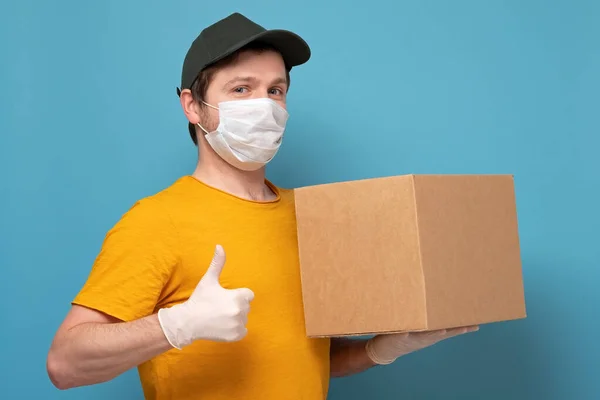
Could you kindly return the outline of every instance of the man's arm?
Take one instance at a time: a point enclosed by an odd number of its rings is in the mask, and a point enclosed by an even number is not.
[[[207,270],[188,300],[168,308],[162,308],[155,314],[128,322],[121,322],[113,317],[86,307],[73,306],[57,333],[48,355],[47,368],[50,379],[57,388],[64,389],[104,382],[174,347],[180,349],[197,340],[207,340],[231,342],[242,339],[247,333],[246,325],[250,304],[254,296],[253,292],[247,288],[225,289],[219,284],[219,277],[225,263],[225,253],[221,246],[217,246],[212,260]]]
[[[359,373],[377,365],[368,356],[365,348],[367,341],[362,339],[338,338],[332,338],[330,350],[330,365],[331,377],[343,377]]]
[[[168,349],[168,342],[154,313],[164,287],[179,262],[179,253],[177,232],[166,210],[156,198],[146,198],[135,203],[106,234],[100,252],[96,258],[86,282],[72,302],[72,307],[56,333],[47,357],[47,368],[50,379],[58,387],[62,389],[104,382]]]
[[[342,377],[362,372],[374,366],[390,364],[402,356],[425,348],[452,337],[479,330],[477,326],[421,332],[389,334],[381,334],[367,340],[362,340],[342,338],[331,338],[330,371],[332,377]]]
[[[57,333],[49,351],[47,361],[48,374],[53,384],[60,389],[66,389],[108,381],[128,370],[172,348],[161,328],[156,314],[130,322],[123,322],[97,311],[74,305]]]

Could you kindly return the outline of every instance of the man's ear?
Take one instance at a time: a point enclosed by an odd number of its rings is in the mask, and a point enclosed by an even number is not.
[[[184,113],[186,117],[191,124],[196,125],[200,122],[200,117],[198,113],[198,104],[194,100],[191,91],[188,89],[183,89],[180,94],[180,102]]]

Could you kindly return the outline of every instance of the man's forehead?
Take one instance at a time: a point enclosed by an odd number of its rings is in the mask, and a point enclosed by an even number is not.
[[[276,51],[267,49],[265,50],[245,50],[238,53],[235,58],[229,66],[233,67],[238,66],[263,68],[267,65],[278,67],[285,68],[283,57]]]
[[[216,71],[215,77],[219,76],[220,78],[229,80],[238,77],[252,78],[259,79],[263,77],[269,77],[272,79],[279,77],[286,78],[286,68],[283,59],[279,53],[265,50],[260,52],[248,52],[240,53],[236,59]]]

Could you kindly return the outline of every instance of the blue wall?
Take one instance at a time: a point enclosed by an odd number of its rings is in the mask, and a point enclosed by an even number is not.
[[[280,185],[292,186],[404,173],[515,173],[528,312],[527,320],[483,326],[481,331],[403,358],[393,366],[333,382],[330,399],[398,398],[407,399],[596,399],[600,397],[599,283],[600,163],[597,159],[600,131],[600,3],[593,1],[426,1],[400,2],[373,0],[350,7],[347,1],[246,2],[150,1],[56,2],[20,0],[0,4],[0,265],[1,271],[0,398],[129,399],[142,397],[135,371],[106,384],[65,392],[54,390],[45,374],[45,357],[53,334],[85,279],[106,231],[135,200],[159,190],[193,169],[196,157],[175,92],[186,48],[202,27],[237,9],[267,26],[289,28],[303,35],[313,47],[312,62],[293,71],[290,104],[291,119],[285,144],[268,173]]]

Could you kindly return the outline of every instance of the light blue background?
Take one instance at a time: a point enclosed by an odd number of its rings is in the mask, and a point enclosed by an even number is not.
[[[161,190],[182,174],[190,173],[197,160],[175,92],[185,51],[202,27],[238,10],[266,26],[288,28],[301,34],[312,45],[313,60],[292,72],[289,131],[283,147],[268,173],[278,185],[292,186],[405,173],[514,173],[516,181],[528,319],[484,326],[481,331],[405,357],[391,367],[375,369],[361,375],[334,381],[329,399],[600,399],[599,292],[600,163],[597,159],[600,129],[600,1],[362,1],[351,7],[348,1],[104,1],[100,2],[20,0],[0,4],[0,296],[0,397],[4,399],[133,399],[142,397],[136,372],[130,372],[107,384],[64,392],[53,389],[45,373],[45,358],[52,336],[87,275],[105,233],[136,199]]]

